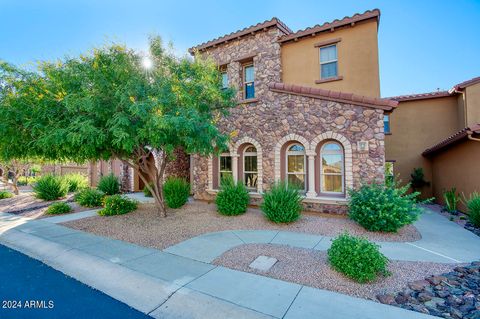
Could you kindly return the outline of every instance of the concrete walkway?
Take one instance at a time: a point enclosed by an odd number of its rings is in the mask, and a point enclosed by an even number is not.
[[[427,210],[415,224],[422,236],[419,241],[403,243],[395,242],[377,242],[381,247],[381,251],[389,258],[394,260],[451,263],[459,263],[475,261],[480,259],[480,238],[467,230],[432,211]],[[285,245],[296,247],[320,250],[326,250],[330,247],[332,237],[307,234],[295,232],[251,230],[236,230],[203,234],[167,248],[167,252],[199,261],[209,263],[231,248],[244,244],[257,243],[265,243]]]
[[[298,247],[320,247],[326,238],[306,235],[298,237],[295,233],[279,232],[242,231],[207,234],[162,251],[143,247],[78,231],[43,220],[34,220],[9,214],[0,213],[0,243],[30,256],[153,317],[158,318],[300,318],[395,318],[433,318],[426,315],[332,292],[212,265],[204,261],[239,243],[250,242],[270,242],[294,245]],[[204,252],[194,255],[195,249]],[[205,255],[210,248],[210,255]]]

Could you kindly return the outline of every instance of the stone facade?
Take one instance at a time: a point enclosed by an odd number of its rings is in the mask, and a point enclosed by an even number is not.
[[[257,193],[268,190],[273,183],[282,179],[281,149],[287,143],[294,141],[302,144],[305,149],[305,156],[307,183],[304,205],[309,210],[336,213],[346,212],[347,195],[346,191],[340,196],[325,196],[318,191],[319,151],[318,145],[327,140],[334,140],[343,147],[344,157],[344,172],[343,176],[345,189],[358,187],[361,183],[375,181],[380,182],[384,180],[384,164],[385,158],[383,124],[383,110],[373,107],[368,107],[309,96],[273,91],[269,89],[269,83],[281,82],[281,71],[280,46],[276,39],[283,34],[278,28],[270,28],[255,34],[223,44],[208,50],[204,53],[213,58],[220,65],[226,65],[229,84],[237,88],[242,87],[242,63],[247,57],[252,60],[255,68],[255,100],[243,101],[241,89],[239,91],[239,105],[230,111],[229,116],[220,120],[219,125],[222,131],[233,136],[229,150],[232,157],[233,175],[236,180],[239,151],[240,146],[245,143],[253,144],[257,148],[258,178]],[[216,158],[208,158],[192,155],[192,189],[197,199],[212,199],[215,193],[213,179],[214,174],[218,174],[215,165]],[[258,203],[261,198],[260,194],[252,194],[252,203]],[[360,149],[359,144],[368,146]]]

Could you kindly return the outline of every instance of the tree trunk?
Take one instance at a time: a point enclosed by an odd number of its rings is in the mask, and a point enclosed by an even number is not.
[[[143,150],[137,150],[137,153],[141,153],[141,156],[137,156],[136,162],[132,164],[129,160],[124,160],[125,163],[138,171],[139,176],[147,188],[151,193],[155,201],[155,206],[158,212],[161,217],[167,217],[163,194],[163,186],[164,174],[166,166],[166,154],[162,151],[150,150],[152,151],[147,152]],[[150,155],[154,155],[154,159],[153,163],[149,159]],[[152,181],[152,185],[147,181]]]

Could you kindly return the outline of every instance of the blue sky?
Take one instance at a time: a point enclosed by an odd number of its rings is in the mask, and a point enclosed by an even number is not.
[[[199,1],[108,0],[84,1],[38,1],[0,0],[0,59],[26,66],[30,62],[38,60],[51,60],[68,55],[76,55],[104,43],[107,39],[117,41],[140,50],[146,50],[149,34],[159,34],[167,41],[172,41],[178,52],[184,52],[188,47],[276,16],[288,25],[291,29],[296,30],[377,7],[382,11],[379,33],[380,71],[382,96],[424,92],[440,89],[448,89],[457,83],[480,75],[480,0],[434,1],[371,1],[367,0],[335,1],[270,0],[216,1],[205,0]]]

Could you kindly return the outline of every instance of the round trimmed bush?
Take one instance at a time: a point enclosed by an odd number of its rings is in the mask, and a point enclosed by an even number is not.
[[[120,191],[120,184],[118,179],[115,175],[111,174],[110,174],[100,178],[99,183],[98,181],[97,189],[101,191],[105,194],[107,195],[111,195],[118,194]]]
[[[387,268],[388,264],[388,260],[379,250],[380,246],[370,242],[364,238],[351,236],[347,233],[339,236],[332,241],[332,245],[328,251],[328,259],[331,265],[335,270],[356,281],[362,283],[368,282],[374,280],[378,275],[389,276]]]
[[[261,205],[261,209],[265,216],[271,221],[277,223],[287,223],[295,221],[299,218],[302,210],[301,197],[298,189],[291,186],[288,186],[284,183],[278,183],[272,187],[270,191],[263,194],[263,202]]]
[[[104,216],[108,216],[125,214],[133,211],[137,209],[138,202],[127,197],[123,195],[116,194],[116,195],[107,196],[104,200],[104,208],[98,212],[99,215]]]
[[[6,191],[0,191],[0,199],[5,199],[10,198],[14,196],[13,193]]]
[[[223,215],[232,216],[238,215],[242,214],[246,212],[249,201],[249,196],[248,191],[243,183],[235,183],[232,178],[227,178],[222,180],[221,184],[221,188],[216,197],[216,203],[218,212]]]
[[[46,211],[46,214],[63,214],[71,212],[72,210],[71,206],[64,202],[58,202],[60,203],[55,203],[49,206]]]
[[[166,204],[170,208],[179,208],[183,206],[187,201],[190,194],[190,185],[185,179],[176,177],[168,177],[163,186],[163,192]]]
[[[81,189],[86,188],[89,186],[88,182],[88,178],[84,175],[77,173],[71,173],[73,174],[68,174],[63,176],[63,177],[67,182],[69,186],[68,192],[76,192]]]
[[[69,186],[66,180],[60,177],[55,176],[51,175],[45,175],[37,179],[37,183],[33,186],[33,190],[37,198],[42,199],[48,201],[56,200],[64,197],[67,195]]]
[[[81,190],[75,194],[74,199],[79,205],[86,207],[97,207],[102,206],[103,200],[103,199],[105,195],[104,193],[98,190],[89,188],[86,188]]]
[[[410,194],[405,194],[408,191],[409,185],[403,187],[397,188],[376,184],[366,184],[361,186],[358,190],[350,190],[349,213],[348,211],[349,218],[355,221],[369,231],[396,232],[404,226],[412,223],[418,219],[422,209],[417,203],[416,198],[419,193],[415,192]]]

